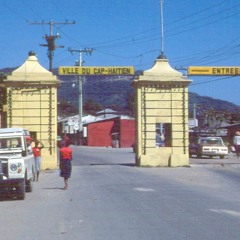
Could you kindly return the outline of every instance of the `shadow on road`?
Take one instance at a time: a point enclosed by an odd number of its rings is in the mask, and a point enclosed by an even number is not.
[[[112,165],[124,166],[129,167],[135,167],[136,165],[132,163],[121,163],[123,164],[119,163],[104,163],[102,164],[98,163],[100,164],[96,163],[97,164],[93,163],[88,165],[93,166],[102,166],[107,165],[105,166],[109,165],[113,166]]]

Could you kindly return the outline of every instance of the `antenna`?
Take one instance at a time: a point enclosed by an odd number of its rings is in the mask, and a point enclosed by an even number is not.
[[[161,20],[160,18],[161,22],[161,54],[163,54],[164,50],[164,37],[163,22],[163,0],[160,0],[160,16]]]

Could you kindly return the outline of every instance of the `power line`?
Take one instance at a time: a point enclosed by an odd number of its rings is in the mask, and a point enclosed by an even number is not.
[[[231,78],[236,78],[236,76],[227,76],[229,77],[225,77],[211,80],[204,81],[200,83],[191,83],[190,87],[191,86],[200,85],[208,83],[221,81]]]
[[[29,24],[40,25],[49,25],[50,29],[50,34],[48,35],[46,34],[42,37],[46,40],[47,44],[40,44],[40,46],[48,47],[48,53],[47,53],[49,60],[49,71],[52,71],[52,61],[54,53],[54,50],[57,48],[64,48],[64,46],[56,46],[55,44],[55,40],[61,37],[60,36],[58,33],[55,35],[53,35],[53,31],[52,27],[55,25],[58,25],[75,24],[75,21],[71,22],[66,21],[64,22],[57,22],[51,21],[47,22],[41,21],[43,22],[29,22]]]

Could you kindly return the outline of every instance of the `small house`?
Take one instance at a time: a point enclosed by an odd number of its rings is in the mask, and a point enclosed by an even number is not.
[[[116,117],[104,118],[100,120],[83,125],[86,129],[86,141],[85,141],[87,146],[110,147],[109,146],[122,148],[127,147],[132,147],[135,142],[135,119],[124,116],[118,116]]]

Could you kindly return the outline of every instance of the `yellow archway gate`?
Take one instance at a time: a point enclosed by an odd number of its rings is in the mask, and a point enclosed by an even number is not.
[[[136,123],[137,127],[136,136],[136,164],[139,166],[185,166],[189,164],[188,145],[188,85],[191,81],[178,72],[171,68],[165,56],[160,55],[152,69],[142,72],[144,73],[132,82],[136,90],[136,106],[137,110]],[[59,75],[131,75],[135,72],[132,67],[101,67],[63,66],[59,68]]]
[[[139,166],[167,167],[188,166],[189,162],[188,143],[189,145],[188,128],[188,86],[191,81],[175,70],[169,65],[168,60],[162,53],[157,59],[154,66],[150,69],[143,72],[144,73],[132,82],[135,89],[136,104],[137,112],[137,126],[136,149],[136,164]]]
[[[45,146],[42,150],[42,169],[57,169],[57,145],[56,141],[57,135],[57,89],[60,83],[56,76],[44,68],[39,64],[35,53],[31,51],[27,59],[20,67],[15,70],[4,80],[4,84],[7,89],[7,102],[6,106],[7,116],[7,127],[19,127],[28,129],[33,137],[41,141]]]

